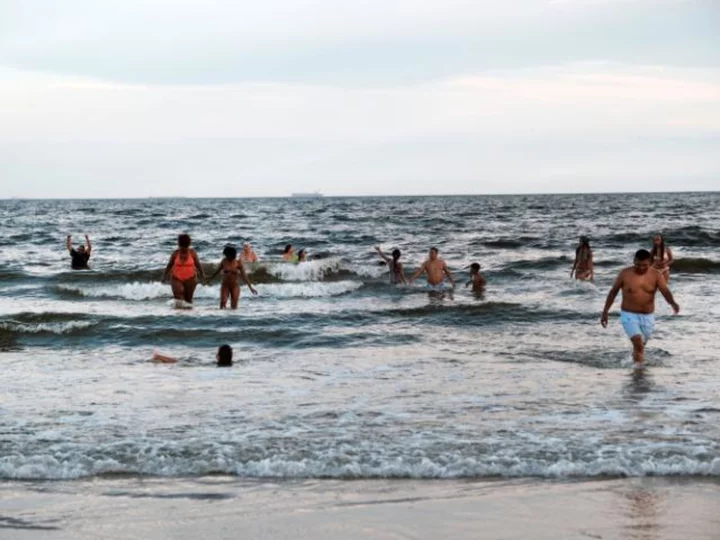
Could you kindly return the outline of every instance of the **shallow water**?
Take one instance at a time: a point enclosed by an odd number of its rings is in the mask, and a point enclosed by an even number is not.
[[[272,200],[0,201],[0,363],[4,375],[0,386],[0,478],[61,479],[120,473],[185,477],[215,473],[254,477],[586,477],[624,475],[720,476],[720,400],[717,393],[720,272],[720,194],[685,194]],[[608,330],[598,324],[604,298],[616,274],[655,231],[663,231],[678,260],[670,283],[683,312],[674,317],[659,295],[657,332],[648,349],[648,370],[632,375],[629,344],[617,320],[617,303]],[[252,271],[260,295],[252,298],[245,289],[238,312],[217,310],[219,285],[198,288],[193,311],[172,310],[169,287],[158,282],[179,232],[189,232],[204,264],[218,264],[224,243],[252,241],[263,262]],[[453,294],[431,295],[420,287],[392,288],[372,246],[401,247],[408,272],[420,265],[429,246],[437,245],[461,284]],[[577,234],[589,234],[595,252],[597,287],[568,279]],[[83,232],[90,233],[94,249],[90,272],[71,272],[63,243],[68,232],[79,242]],[[464,286],[468,263],[480,261],[490,284],[485,297],[476,299]],[[212,367],[216,347],[226,341],[234,347],[237,365],[227,371]],[[278,262],[285,243],[308,249],[313,260],[297,266]],[[176,366],[150,364],[154,349],[181,358]]]

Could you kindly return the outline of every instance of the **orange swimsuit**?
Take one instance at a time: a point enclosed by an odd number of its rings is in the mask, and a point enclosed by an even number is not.
[[[187,258],[183,263],[179,252],[174,261],[172,273],[173,277],[178,280],[183,281],[189,280],[195,278],[196,273],[194,257],[188,252]]]

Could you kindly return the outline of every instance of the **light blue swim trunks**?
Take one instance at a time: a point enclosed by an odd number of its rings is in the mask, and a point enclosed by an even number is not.
[[[649,340],[653,332],[655,320],[654,314],[645,314],[623,311],[621,311],[620,318],[621,323],[625,332],[629,338],[639,335],[643,336],[645,343]]]

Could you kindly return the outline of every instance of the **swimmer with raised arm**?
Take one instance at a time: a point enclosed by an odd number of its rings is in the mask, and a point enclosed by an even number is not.
[[[91,255],[92,247],[89,237],[85,234],[86,246],[81,245],[76,249],[73,248],[72,243],[72,236],[68,234],[66,241],[66,245],[71,257],[71,268],[74,270],[79,270],[90,269],[88,262]]]
[[[390,272],[390,282],[392,285],[403,284],[407,284],[402,264],[399,260],[401,256],[401,251],[395,248],[392,252],[392,258],[388,257],[379,246],[374,246],[379,255],[388,265]]]
[[[231,246],[225,246],[223,253],[224,257],[221,261],[216,271],[210,276],[209,281],[222,271],[223,277],[221,288],[220,305],[220,309],[226,309],[229,297],[231,302],[231,309],[237,309],[240,296],[240,289],[239,278],[241,278],[248,286],[253,295],[257,295],[257,292],[250,281],[245,270],[241,260],[237,259],[237,249]]]
[[[449,279],[453,288],[455,285],[455,281],[447,266],[446,262],[438,256],[439,250],[435,246],[429,249],[429,257],[413,275],[408,282],[412,284],[414,280],[424,273],[427,273],[427,284],[433,288],[443,288],[445,277]]]
[[[633,346],[633,359],[637,368],[643,367],[645,345],[650,338],[654,329],[655,294],[659,290],[667,302],[672,308],[676,315],[681,307],[676,303],[663,275],[651,269],[651,255],[647,250],[641,249],[635,253],[633,266],[623,269],[619,274],[608,295],[601,318],[601,325],[607,328],[609,311],[619,291],[622,291],[622,300],[620,321]]]

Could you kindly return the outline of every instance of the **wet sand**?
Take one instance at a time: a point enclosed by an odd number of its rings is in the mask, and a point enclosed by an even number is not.
[[[55,482],[3,482],[0,486],[0,538],[25,539],[195,539],[257,538],[262,539],[396,539],[403,538],[434,539],[443,538],[482,539],[629,539],[633,540],[718,539],[720,535],[720,484],[717,480],[649,478],[579,481],[522,480],[504,481],[355,480],[251,481],[221,476],[186,479],[97,478],[85,481]]]

